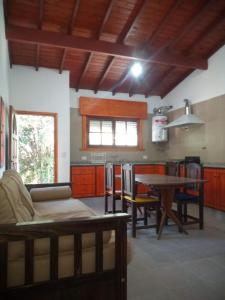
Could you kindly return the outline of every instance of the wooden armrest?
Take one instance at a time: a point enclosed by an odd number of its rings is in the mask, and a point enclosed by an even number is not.
[[[46,237],[60,236],[61,235],[79,233],[95,232],[99,230],[104,231],[116,229],[122,223],[127,222],[129,215],[125,213],[120,213],[116,214],[110,214],[106,215],[94,216],[82,218],[77,218],[65,220],[47,220],[27,222],[14,224],[0,224],[0,243],[4,242],[30,239],[34,239]]]

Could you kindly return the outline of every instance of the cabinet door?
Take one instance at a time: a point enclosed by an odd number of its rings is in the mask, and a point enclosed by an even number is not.
[[[96,196],[104,196],[105,183],[104,180],[105,182],[104,175],[104,166],[96,166]]]
[[[165,175],[165,165],[156,165],[155,168],[155,174],[164,175]]]
[[[219,195],[218,190],[219,186],[218,181],[219,183],[219,177],[217,169],[209,168],[205,168],[204,171],[204,179],[208,181],[204,184],[204,204],[207,206],[215,208],[218,208],[218,199]]]
[[[72,191],[72,195],[74,198],[91,197],[95,196],[95,167],[93,166],[75,166],[71,167],[71,173]]]
[[[225,169],[219,169],[218,172],[219,178],[218,176],[219,182],[219,189],[218,204],[218,208],[224,211],[225,211]]]

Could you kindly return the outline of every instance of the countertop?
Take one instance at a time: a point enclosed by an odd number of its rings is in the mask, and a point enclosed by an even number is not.
[[[99,162],[81,161],[75,161],[70,163],[71,166],[93,166],[104,165],[104,163]],[[212,168],[225,168],[225,162],[203,162],[203,167]],[[133,162],[132,163],[140,165],[152,165],[156,164],[165,165],[166,163],[166,161],[132,161]],[[117,164],[127,163],[131,162],[131,161],[117,161],[113,163]],[[175,161],[177,160],[172,160]],[[179,161],[178,159],[177,161]]]
[[[153,165],[162,164],[160,165],[164,165],[167,163],[164,161],[115,161],[114,163],[119,165],[119,164],[132,162],[132,163],[140,165],[149,165],[149,164]],[[82,161],[78,161],[74,162],[71,162],[70,165],[73,166],[91,166],[100,165],[104,165],[104,163],[98,162]]]

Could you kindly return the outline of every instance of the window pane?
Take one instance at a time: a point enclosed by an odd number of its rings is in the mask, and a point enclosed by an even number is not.
[[[126,133],[126,121],[116,121],[116,124],[115,129],[116,133]]]
[[[112,133],[112,121],[102,121],[102,132],[109,133],[107,132]]]
[[[98,120],[90,120],[89,127],[89,132],[100,132],[101,130],[101,125],[100,127],[101,122]]]
[[[89,133],[89,144],[92,145],[101,145],[101,134],[99,133]]]
[[[127,124],[127,145],[130,146],[137,146],[137,122],[133,121],[128,121]]]
[[[126,134],[116,134],[115,139],[115,145],[119,146],[123,146],[126,145],[126,141],[127,137]]]
[[[113,145],[113,137],[112,133],[102,133],[102,145]]]

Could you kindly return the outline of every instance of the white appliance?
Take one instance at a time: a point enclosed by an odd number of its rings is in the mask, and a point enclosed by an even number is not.
[[[154,108],[153,113],[154,111],[154,115],[152,119],[152,142],[167,142],[168,140],[168,131],[165,127],[168,123],[168,118],[165,114],[169,111],[168,110],[172,108],[172,106],[163,106],[159,108]]]

